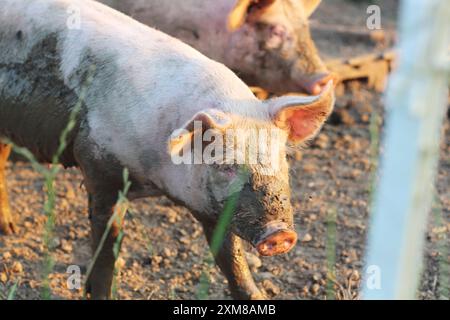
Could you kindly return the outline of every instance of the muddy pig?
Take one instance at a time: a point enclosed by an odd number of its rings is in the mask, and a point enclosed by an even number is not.
[[[228,280],[232,296],[239,299],[259,299],[264,297],[253,280],[242,249],[242,239],[254,246],[262,256],[270,256],[287,252],[294,246],[297,237],[293,222],[285,147],[287,143],[301,143],[315,135],[331,112],[334,102],[333,85],[328,83],[320,95],[307,97],[295,96],[280,97],[265,101],[258,100],[241,80],[225,66],[210,59],[178,40],[142,24],[102,4],[89,0],[0,0],[0,136],[3,142],[0,146],[0,228],[3,233],[14,233],[15,227],[8,202],[5,175],[5,164],[13,143],[27,148],[42,162],[51,162],[59,144],[59,138],[75,105],[81,100],[82,104],[75,126],[68,136],[67,147],[58,161],[65,167],[75,166],[80,168],[88,195],[89,218],[91,223],[92,249],[96,250],[104,233],[108,232],[86,284],[87,296],[93,299],[106,299],[110,297],[115,258],[114,249],[121,225],[115,222],[110,229],[106,229],[107,222],[113,214],[119,192],[124,186],[122,171],[128,168],[131,187],[127,196],[130,201],[144,197],[164,195],[188,208],[203,226],[207,240],[211,243],[215,227],[230,199],[234,199],[234,208],[219,251],[215,256],[217,264]],[[271,131],[270,141],[275,141],[274,154],[280,155],[277,167],[271,162],[253,162],[246,156],[239,161],[219,159],[222,152],[236,147],[232,129]],[[195,154],[196,147],[207,148],[219,141],[221,136],[228,137],[226,148],[215,148],[213,153],[217,160],[199,161]],[[253,142],[265,153],[269,153],[267,138]],[[216,137],[213,141],[204,137],[200,144],[196,144],[197,136],[209,133]],[[192,161],[178,161],[193,149]]]
[[[318,94],[333,76],[327,70],[319,56],[310,34],[308,19],[320,3],[320,0],[175,0],[168,1],[151,0],[99,0],[117,9],[150,26],[158,29],[182,40],[209,57],[223,63],[236,72],[249,85],[262,87],[270,91],[279,93],[305,91],[311,94]]]

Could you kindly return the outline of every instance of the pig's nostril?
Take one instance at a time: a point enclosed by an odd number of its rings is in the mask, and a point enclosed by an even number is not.
[[[288,240],[284,241],[283,245],[285,249],[289,249],[292,245],[292,241],[291,240]]]
[[[259,253],[264,256],[271,256],[285,253],[292,249],[295,244],[297,240],[297,235],[294,231],[288,230],[278,230],[268,236],[257,244],[256,247]]]

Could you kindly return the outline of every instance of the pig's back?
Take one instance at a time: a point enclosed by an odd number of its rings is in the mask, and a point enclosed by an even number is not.
[[[140,132],[144,125],[151,128],[174,126],[197,110],[190,110],[184,101],[189,100],[198,102],[192,107],[200,109],[211,106],[207,101],[254,99],[249,89],[227,68],[207,58],[194,49],[174,38],[137,22],[126,16],[94,1],[53,0],[47,1],[21,0],[0,0],[0,77],[1,88],[0,103],[0,135],[7,136],[22,145],[31,149],[43,161],[49,161],[57,147],[59,134],[66,124],[70,110],[77,101],[80,90],[92,65],[96,68],[85,98],[81,122],[90,127],[95,139],[107,143],[116,132],[126,139],[125,145],[140,135],[158,134],[158,132]],[[156,123],[157,113],[168,107],[181,109],[176,120],[166,124]],[[68,165],[74,161],[70,147],[66,156]],[[77,27],[77,13],[81,24]],[[77,127],[71,137],[76,136]]]
[[[69,88],[76,90],[81,86],[80,71],[89,62],[102,70],[97,75],[105,92],[115,90],[120,86],[132,86],[136,88],[164,92],[168,87],[177,88],[179,93],[187,82],[198,82],[206,77],[217,87],[222,87],[228,93],[250,97],[248,88],[226,67],[206,57],[193,48],[175,38],[142,24],[123,14],[95,1],[87,0],[51,0],[45,1],[23,0],[0,0],[0,51],[0,64],[23,64],[37,54],[33,50],[44,42],[56,38],[54,57],[59,62],[59,71],[57,75]],[[114,73],[121,75],[115,82],[106,78]],[[79,20],[79,29],[76,25]]]

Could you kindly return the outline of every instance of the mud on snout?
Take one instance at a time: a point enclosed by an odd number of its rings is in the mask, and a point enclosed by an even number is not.
[[[251,244],[263,256],[272,256],[287,253],[294,247],[297,241],[297,234],[294,229],[293,224],[293,214],[289,195],[278,190],[271,192],[265,187],[259,186],[256,191],[251,184],[247,184],[241,191],[236,206],[231,225],[231,231]]]

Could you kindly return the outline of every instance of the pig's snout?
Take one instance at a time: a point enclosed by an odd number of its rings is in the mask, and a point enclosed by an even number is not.
[[[296,232],[289,228],[286,223],[274,222],[267,225],[264,232],[255,246],[261,256],[272,256],[280,254],[286,253],[292,249],[295,245],[297,240],[297,236]]]
[[[323,90],[331,79],[335,85],[337,82],[337,75],[330,73],[326,73],[328,74],[322,74],[313,76],[310,78],[305,80],[302,85],[307,92],[308,93],[312,95],[319,95]]]

